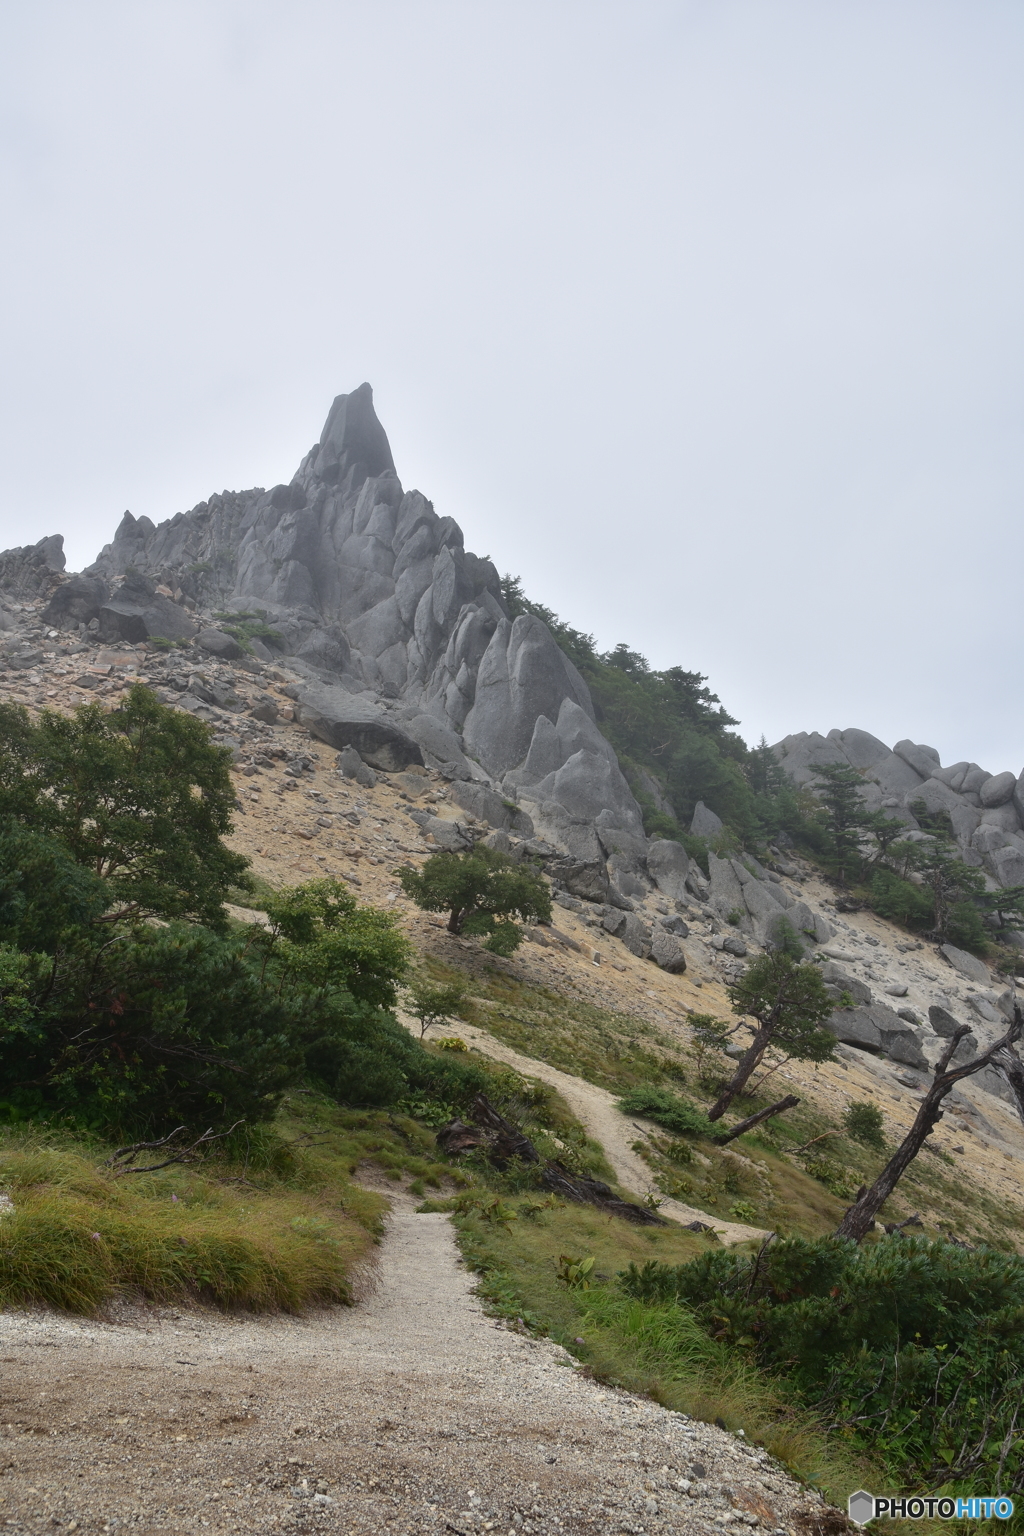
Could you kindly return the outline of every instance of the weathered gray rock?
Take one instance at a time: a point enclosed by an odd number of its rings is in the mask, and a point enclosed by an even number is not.
[[[81,623],[87,624],[98,617],[100,609],[110,595],[107,583],[99,576],[83,574],[72,576],[55,588],[42,616],[44,622],[58,628],[77,626]]]
[[[129,572],[123,583],[100,607],[97,614],[100,637],[109,642],[121,640],[136,643],[154,638],[174,640],[190,640],[195,636],[197,626],[186,611],[171,599],[155,592],[155,584],[136,572]]]
[[[656,925],[681,938],[689,937],[689,927],[679,914],[667,914],[659,917],[656,921]]]
[[[733,935],[727,935],[723,941],[722,948],[724,952],[733,956],[741,958],[746,957],[749,953],[748,947],[740,937]]]
[[[996,879],[1001,887],[1008,888],[1024,883],[1024,850],[1015,843],[994,850],[988,857],[988,862]]]
[[[195,644],[208,653],[227,660],[239,659],[245,654],[243,648],[236,639],[220,630],[210,627],[200,629],[195,638]]]
[[[873,1003],[872,993],[865,983],[850,975],[830,960],[821,969],[822,978],[830,990],[834,988],[836,997],[846,992],[858,1005],[869,1006]]]
[[[935,1034],[947,1039],[951,1038],[960,1024],[947,1009],[940,1005],[931,1005],[928,1010],[929,1023]]]
[[[931,777],[935,769],[941,766],[939,753],[933,747],[916,744],[907,739],[894,744],[893,752],[925,778]]]
[[[383,771],[399,771],[412,763],[422,765],[422,752],[417,743],[408,736],[378,707],[339,688],[323,685],[302,690],[296,706],[296,718],[318,739],[339,750],[352,745],[366,763]]]
[[[980,818],[980,825],[994,827],[1008,834],[1019,835],[1021,831],[1020,823],[1015,805],[1010,801],[996,807],[983,809],[979,812]]]
[[[906,1065],[923,1068],[928,1064],[915,1029],[891,1010],[879,1004],[835,1011],[827,1022],[827,1027],[842,1041],[878,1052]]]
[[[690,860],[684,847],[676,841],[659,839],[651,842],[648,847],[646,859],[648,871],[657,888],[671,900],[685,900],[687,893],[687,879],[690,869]]]
[[[636,768],[633,782],[640,795],[645,797],[651,802],[656,812],[676,820],[676,810],[666,796],[663,787],[655,777],[644,768]]]
[[[504,800],[501,795],[479,783],[470,781],[454,783],[451,790],[451,799],[478,819],[487,822],[490,826],[514,832],[519,836],[528,839],[534,836],[535,829],[532,819],[514,803]]]
[[[588,862],[559,859],[549,861],[547,867],[551,878],[559,883],[571,894],[591,902],[602,903],[608,901],[610,896],[609,878],[604,860],[599,858]]]
[[[956,792],[937,779],[928,779],[919,785],[909,797],[911,805],[921,802],[927,812],[933,814],[944,811],[951,815],[963,803]]]
[[[437,817],[425,811],[412,810],[408,813],[410,819],[419,825],[425,836],[431,837],[441,850],[453,852],[462,852],[474,846],[474,840],[466,828],[456,822]]]
[[[948,943],[940,945],[940,951],[953,968],[962,975],[980,984],[987,986],[991,985],[991,977],[987,966],[979,958]]]
[[[870,770],[891,756],[890,749],[877,738],[865,731],[857,729],[848,729],[843,731],[833,730],[828,733],[827,740],[836,744],[841,750],[848,763],[857,770]]]
[[[636,956],[645,958],[651,953],[651,936],[644,924],[633,912],[614,911],[606,916],[603,921],[603,926],[607,932],[618,938]]]
[[[534,715],[528,749],[521,767],[509,772],[506,782],[517,790],[520,803],[525,803],[536,824],[548,835],[555,835],[574,852],[563,827],[554,825],[545,803],[552,802],[561,808],[563,814],[579,824],[595,828],[600,821],[602,842],[607,843],[616,829],[629,836],[638,848],[646,848],[641,817],[610,746],[601,735],[589,714],[574,699],[564,698],[554,722],[546,714]],[[467,720],[466,741],[471,744],[470,726]]]
[[[880,1028],[880,1041],[883,1052],[892,1060],[921,1069],[927,1068],[928,1064],[917,1031],[893,1014],[894,1025],[889,1028]]]
[[[468,778],[470,774],[469,765],[462,748],[461,741],[454,731],[434,716],[422,713],[415,713],[403,720],[403,727],[409,736],[416,741],[423,751],[440,768],[457,770],[458,776]]]
[[[1002,1014],[995,1004],[987,998],[976,994],[970,994],[967,1000],[970,1007],[985,1022],[996,1024],[1000,1024],[1005,1022]]]
[[[650,946],[650,957],[664,970],[673,974],[679,974],[685,971],[687,967],[685,952],[677,936],[669,932],[661,924],[655,924],[652,931]]]
[[[595,727],[588,688],[543,624],[531,616],[507,617],[495,566],[465,550],[461,532],[451,518],[440,518],[421,493],[402,491],[385,431],[373,411],[372,391],[367,384],[334,402],[320,439],[291,482],[271,489],[219,494],[156,528],[147,518],[125,517],[92,571],[110,583],[127,570],[150,580],[169,578],[205,610],[258,608],[281,636],[284,652],[357,694],[401,702],[394,725],[419,746],[421,756],[452,780],[490,782],[523,768],[537,804],[550,808],[543,818],[526,806],[544,836],[577,861],[601,856],[593,822],[603,809],[621,832],[643,839],[642,819],[611,748]],[[335,718],[325,716],[329,738],[340,746]],[[642,879],[642,863],[628,872]],[[352,742],[364,752],[365,736]]]
[[[701,801],[697,801],[691,822],[690,831],[693,836],[702,838],[710,842],[717,838],[724,831],[724,825],[721,819]]]
[[[745,915],[746,907],[743,895],[743,888],[736,874],[731,861],[719,858],[713,853],[708,856],[711,898],[711,903],[722,918],[728,918],[730,913],[737,912]]]
[[[344,777],[351,779],[366,788],[372,788],[376,785],[377,777],[372,768],[364,762],[358,751],[353,746],[346,746],[337,756],[336,765]]]
[[[1013,796],[1013,803],[1022,825],[1024,825],[1024,771],[1018,777]]]
[[[975,831],[970,840],[970,846],[983,855],[991,853],[1007,846],[1012,846],[1008,834],[1000,827],[989,824],[981,824]]]
[[[811,733],[801,732],[788,736],[771,748],[773,753],[790,778],[799,786],[817,785],[815,769],[822,764],[848,765],[849,761],[840,740],[827,738],[816,732]]]
[[[1003,806],[1012,799],[1017,783],[1016,776],[1008,771],[992,776],[982,783],[978,791],[982,806],[988,808]]]
[[[66,563],[63,551],[63,536],[53,535],[43,538],[35,544],[7,550],[0,553],[0,588],[12,599],[29,601],[47,596],[57,588]]]
[[[836,1010],[826,1021],[826,1027],[842,1042],[879,1053],[881,1049],[881,1036],[877,1025],[872,1017],[872,1009],[863,1006]]]

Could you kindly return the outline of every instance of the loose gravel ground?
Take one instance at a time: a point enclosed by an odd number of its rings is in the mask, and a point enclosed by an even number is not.
[[[678,1533],[689,1536],[732,1528],[806,1536],[846,1529],[846,1523],[787,1477],[767,1456],[727,1433],[587,1379],[559,1346],[521,1336],[484,1316],[458,1255],[450,1223],[443,1214],[414,1215],[411,1200],[399,1196],[377,1267],[359,1304],[300,1318],[231,1317],[206,1311],[133,1310],[103,1323],[38,1312],[0,1314],[0,1524],[15,1532],[216,1532],[469,1533]]]

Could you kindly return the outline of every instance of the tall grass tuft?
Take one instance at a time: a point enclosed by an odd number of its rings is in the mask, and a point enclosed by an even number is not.
[[[307,1188],[286,1187],[279,1182],[260,1189],[221,1167],[220,1178],[181,1167],[159,1175],[117,1179],[87,1156],[66,1146],[11,1145],[0,1146],[0,1187],[14,1204],[0,1218],[0,1307],[39,1305],[89,1314],[120,1293],[155,1300],[201,1299],[225,1307],[296,1310],[312,1303],[348,1301],[350,1270],[371,1246],[380,1200],[335,1180],[329,1190],[307,1173]]]

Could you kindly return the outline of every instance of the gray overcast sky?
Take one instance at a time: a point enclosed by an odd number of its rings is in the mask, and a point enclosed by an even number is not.
[[[702,0],[574,0],[92,1],[6,0],[0,7],[0,138],[4,208],[0,548],[63,531],[72,569],[90,562],[127,507],[160,520],[218,490],[287,480],[318,433],[333,396],[369,379],[403,479],[461,522],[469,546],[523,577],[527,591],[608,646],[625,639],[653,662],[705,671],[748,738],[858,724],[891,742],[904,734],[997,771],[1024,764],[1022,677],[1022,94],[1024,10],[1019,0]]]

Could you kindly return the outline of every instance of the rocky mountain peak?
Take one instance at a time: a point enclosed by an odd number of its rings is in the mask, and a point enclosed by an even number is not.
[[[266,632],[250,641],[263,663],[283,658],[296,678],[297,719],[332,746],[356,746],[384,769],[424,761],[457,782],[472,782],[518,806],[553,850],[589,871],[585,880],[617,883],[622,900],[650,889],[642,816],[611,747],[598,729],[587,684],[537,617],[508,615],[494,564],[466,550],[462,530],[418,491],[403,489],[368,383],[334,400],[318,442],[287,484],[217,494],[158,525],[127,512],[89,571],[62,581],[47,608],[48,623],[94,627],[104,640],[189,639],[229,621],[216,615],[255,616]]]
[[[311,468],[313,474],[326,484],[336,485],[350,475],[360,484],[367,478],[397,473],[386,433],[374,410],[371,385],[364,382],[353,392],[335,398],[323,429]]]

